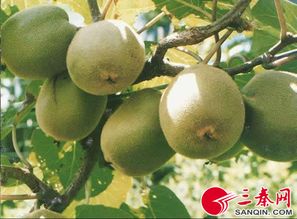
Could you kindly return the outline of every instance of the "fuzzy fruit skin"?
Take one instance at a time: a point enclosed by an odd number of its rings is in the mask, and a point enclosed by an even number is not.
[[[297,160],[297,75],[289,72],[273,71],[267,71],[253,77],[242,90],[243,95],[246,107],[246,123],[242,138],[242,142],[246,144],[253,152],[269,160],[278,161],[288,161]]]
[[[76,27],[72,25],[68,22],[68,16],[64,10],[55,6],[34,6],[36,7],[29,8],[17,13],[8,19],[1,27],[1,40],[2,54],[4,62],[12,73],[22,78],[29,79],[45,79],[57,74],[62,73],[66,70],[66,59],[67,49],[76,31]]]
[[[68,141],[69,140],[79,140],[85,137],[93,131],[101,118],[106,107],[107,101],[107,96],[95,96],[82,91],[72,82],[68,75],[58,75],[59,76],[46,80],[41,89],[36,104],[36,113],[37,121],[41,129],[47,134],[58,140]]]
[[[198,64],[185,69],[176,76],[165,91],[161,99],[160,108],[160,120],[162,129],[169,144],[176,152],[188,157],[193,158],[209,159],[221,155],[233,146],[238,140],[243,130],[245,113],[243,101],[239,90],[230,76],[222,70],[203,64]]]
[[[151,89],[145,89],[143,90],[131,95],[129,99],[125,100],[106,122],[101,135],[101,145],[104,156],[106,160],[112,163],[115,168],[127,175],[132,176],[139,176],[148,174],[154,171],[160,167],[173,156],[174,152],[168,145],[160,127],[158,111],[159,103],[161,96],[161,92]]]
[[[211,159],[210,161],[212,162],[216,162],[216,163],[228,160],[236,156],[237,155],[243,150],[244,146],[242,143],[238,142],[234,145],[234,146],[229,149],[229,150],[222,154],[217,157]]]
[[[118,20],[104,20],[92,24],[80,29],[74,38],[69,47],[67,55],[67,66],[71,77],[75,84],[83,90],[94,95],[105,95],[115,93],[124,89],[134,82],[142,71],[145,61],[145,55],[144,44],[140,37],[132,28],[122,21]]]
[[[45,209],[40,209],[38,210],[37,210],[28,214],[25,215],[21,218],[67,218],[61,214],[60,214],[56,212]]]

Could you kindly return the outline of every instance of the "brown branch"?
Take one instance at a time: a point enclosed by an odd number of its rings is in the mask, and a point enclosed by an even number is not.
[[[235,27],[239,25],[239,24],[244,25],[242,20],[239,19],[244,10],[249,6],[250,0],[239,0],[232,10],[231,10],[223,16],[220,19],[209,25],[201,27],[193,27],[187,30],[180,32],[171,34],[160,41],[157,48],[152,60],[153,63],[161,62],[164,57],[166,52],[170,48],[181,46],[190,45],[196,44],[230,26]]]
[[[173,63],[166,60],[162,60],[162,62],[156,63],[152,63],[152,61],[150,60],[146,62],[144,68],[142,72],[138,78],[134,83],[135,84],[145,80],[149,80],[155,77],[164,75],[169,76],[174,76],[184,69],[187,65],[177,63]]]
[[[96,22],[100,20],[101,18],[101,13],[97,3],[97,0],[88,0],[88,3],[92,18],[93,22]]]
[[[60,194],[43,182],[39,179],[32,173],[31,173],[27,170],[15,167],[1,165],[0,167],[1,177],[1,182],[6,182],[4,181],[8,178],[12,178],[20,181],[24,183],[30,188],[32,192],[37,194],[39,198],[46,206],[50,206],[52,204],[52,200],[56,199],[57,200],[61,200],[61,198]]]
[[[223,69],[228,72],[231,76],[235,75],[239,73],[246,73],[252,71],[255,66],[262,65],[266,69],[270,69],[284,64],[290,61],[296,60],[297,53],[297,49],[295,49],[282,53],[278,53],[279,52],[287,46],[297,42],[297,35],[289,35],[289,37],[280,43],[279,42],[268,51],[261,55],[256,57],[255,58],[240,65],[230,68]],[[143,70],[139,77],[135,83],[138,83],[144,80],[149,80],[157,76],[167,75],[168,76],[174,76],[184,69],[188,65],[184,65],[179,63],[174,63],[164,60],[159,63],[153,63],[149,60],[147,61]],[[269,52],[269,51],[273,51],[273,53]],[[278,54],[273,54],[277,52]]]
[[[71,202],[75,197],[80,190],[84,186],[88,179],[96,163],[98,164],[98,158],[100,154],[99,147],[99,138],[101,131],[96,128],[88,137],[81,141],[82,146],[86,149],[85,155],[82,162],[81,166],[73,178],[72,182],[68,186],[65,190],[64,194],[62,196],[62,202],[60,203],[56,203],[56,205],[51,206],[50,210],[51,209],[58,212],[62,212]]]

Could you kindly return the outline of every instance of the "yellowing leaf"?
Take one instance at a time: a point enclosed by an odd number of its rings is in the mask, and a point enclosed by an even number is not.
[[[253,69],[256,74],[261,73],[265,71],[267,71],[260,65],[257,66],[253,68],[255,69]]]
[[[95,197],[91,197],[88,204],[97,205],[106,205],[104,206],[119,208],[122,202],[126,201],[126,196],[129,190],[131,189],[132,183],[131,177],[126,176],[117,171],[114,171],[114,175],[112,183],[107,187],[107,189]],[[87,204],[86,203],[85,199],[81,201],[74,201],[64,210],[63,215],[68,216],[66,217],[74,218],[75,216],[75,210],[76,206],[83,204]]]
[[[10,5],[17,5],[20,10],[22,10],[26,8],[31,7],[35,5],[44,4],[49,2],[45,0],[29,0],[31,1],[23,0],[2,0],[1,4],[1,8],[5,8],[9,6]]]
[[[87,24],[92,22],[92,20],[90,12],[87,1],[85,0],[74,0],[76,1],[70,0],[58,0],[55,2],[60,3],[66,4],[68,5],[76,12],[80,14],[84,17],[86,25]]]
[[[183,52],[179,51],[178,50],[173,48],[174,49],[169,49],[166,54],[166,58],[167,58],[172,62],[174,62],[186,64],[190,65],[198,63],[197,62],[197,60],[191,56]],[[191,51],[196,53],[197,47],[198,46],[193,45],[184,47]]]
[[[192,14],[190,14],[190,15],[182,19],[182,20],[187,26],[191,27],[200,26],[204,26],[210,24],[210,22],[206,21],[208,20],[202,19]]]
[[[150,0],[142,1],[120,0],[118,1],[117,1],[115,6],[114,9],[115,10],[113,14],[114,18],[120,19],[126,22],[131,25],[133,25],[135,21],[136,17],[139,13],[147,12],[155,9],[154,3]]]
[[[173,16],[171,19],[172,24],[176,27],[176,26],[185,25],[188,27],[203,26],[210,24],[207,20],[199,18],[199,17],[193,14],[191,14],[181,19],[179,19]]]
[[[133,85],[133,90],[140,90],[146,88],[151,88],[161,85],[167,84],[171,82],[172,78],[167,76],[159,76],[161,77],[156,77],[151,80],[144,81],[137,84]]]

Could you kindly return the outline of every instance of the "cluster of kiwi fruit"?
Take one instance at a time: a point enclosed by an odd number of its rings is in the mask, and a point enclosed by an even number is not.
[[[219,161],[228,159],[238,153],[245,145],[257,154],[267,159],[277,161],[291,161],[297,159],[297,75],[289,72],[269,71],[254,76],[241,91],[231,77],[223,70],[204,64],[198,64],[187,68],[176,76],[163,93],[154,89],[145,89],[133,93],[113,112],[104,125],[101,133],[101,146],[105,159],[120,171],[130,176],[139,176],[148,174],[156,170],[166,162],[176,153],[192,158]],[[82,139],[91,133],[99,123],[107,104],[107,95],[114,94],[125,89],[133,83],[142,71],[145,61],[144,43],[134,30],[123,21],[115,20],[99,21],[79,29],[68,22],[67,14],[60,7],[50,6],[37,6],[18,13],[8,19],[2,26],[2,54],[5,64],[15,75],[27,79],[45,79],[37,99],[36,108],[37,122],[43,131],[57,140],[65,141]]]

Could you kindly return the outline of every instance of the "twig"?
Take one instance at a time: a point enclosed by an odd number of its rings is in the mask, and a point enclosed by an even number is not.
[[[282,39],[272,47],[269,49],[268,53],[272,55],[274,55],[281,51],[282,49],[291,44],[296,43],[297,43],[297,34],[295,35],[294,35],[291,33],[287,33],[286,37],[283,39]]]
[[[274,62],[285,57],[287,57],[296,54],[296,50],[292,50],[285,53],[277,54],[279,52],[284,48],[289,45],[295,43],[297,43],[297,35],[287,35],[287,37],[281,41],[280,41],[265,53],[239,66],[237,66],[230,68],[225,69],[231,76],[240,73],[250,72],[255,66],[259,65],[263,65],[264,68],[270,69],[272,65],[269,65],[269,63]]]
[[[147,23],[141,28],[138,30],[137,31],[138,35],[139,34],[151,27],[161,19],[165,14],[165,12],[162,12],[160,13],[155,17]]]
[[[114,1],[112,0],[107,0],[107,1],[104,7],[103,6],[102,14],[100,20],[104,20],[110,7],[112,2]]]
[[[224,41],[230,36],[233,31],[234,30],[228,30],[223,36],[215,45],[211,50],[207,56],[203,61],[203,63],[207,64],[211,58],[218,50]]]
[[[213,64],[213,66],[214,66],[218,67],[221,59],[221,48],[220,46],[216,52],[216,58]],[[217,4],[217,0],[213,0],[212,15],[212,22],[216,21]],[[214,34],[215,42],[217,43],[219,40],[219,34],[217,33]]]
[[[12,131],[12,140],[14,149],[17,155],[21,161],[21,163],[22,161],[31,173],[33,172],[33,168],[29,162],[28,162],[19,149],[18,143],[17,142],[16,129],[16,125],[13,124]]]
[[[280,1],[281,0],[274,0],[276,10],[280,26],[281,32],[281,37],[279,38],[284,39],[285,39],[287,34],[287,27],[286,22],[282,8]]]
[[[277,59],[281,59],[286,57],[291,56],[297,55],[297,49],[292,49],[294,50],[291,50],[281,53],[275,55],[274,58]]]
[[[267,70],[268,69],[271,68],[275,68],[285,64],[294,60],[296,60],[297,62],[297,55],[295,55],[297,54],[293,55],[279,59],[275,61],[274,61],[270,64],[266,65]]]
[[[175,49],[184,53],[191,56],[199,62],[201,62],[203,59],[197,54],[192,51],[191,51],[184,47],[176,47]]]
[[[174,33],[166,37],[159,42],[158,46],[154,55],[152,58],[152,62],[155,63],[161,62],[164,57],[166,52],[170,48],[181,46],[190,45],[196,44],[213,35],[214,34],[219,32],[229,26],[236,26],[242,22],[239,18],[245,9],[246,9],[250,2],[250,0],[239,0],[232,10],[231,10],[223,16],[220,19],[209,25],[201,27],[193,27],[189,29],[176,33]]]
[[[97,0],[88,0],[88,3],[92,18],[93,22],[96,22],[100,20],[102,16],[99,8],[97,2]]]
[[[28,194],[12,195],[6,195],[0,194],[0,200],[23,200],[38,199],[38,195],[36,194]]]

